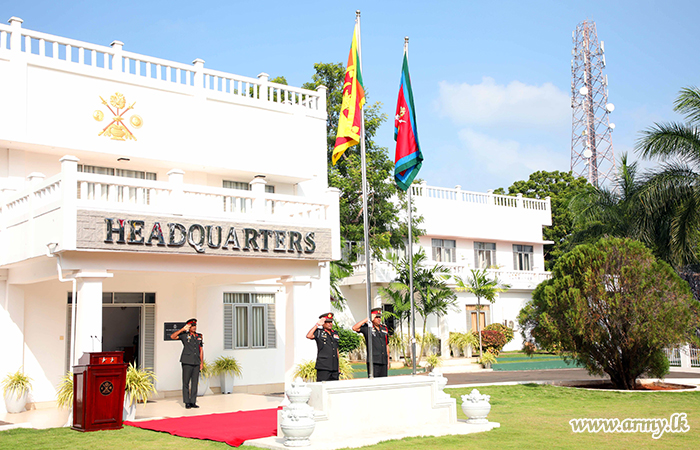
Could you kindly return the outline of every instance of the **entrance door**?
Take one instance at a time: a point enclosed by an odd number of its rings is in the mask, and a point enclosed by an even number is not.
[[[155,363],[155,293],[127,293],[103,292],[103,333],[102,347],[103,351],[124,351],[124,362],[137,362],[139,367],[154,370]],[[68,292],[68,299],[66,323],[66,349],[65,362],[66,372],[72,371],[70,360],[72,308],[71,292]]]

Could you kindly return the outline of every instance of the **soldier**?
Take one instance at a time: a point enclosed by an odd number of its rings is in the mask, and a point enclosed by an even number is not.
[[[192,317],[183,328],[171,334],[171,339],[175,340],[179,340],[183,343],[183,348],[180,360],[182,367],[182,388],[183,402],[187,409],[194,408],[199,408],[196,401],[198,386],[199,374],[203,364],[203,343],[202,334],[196,332],[197,320]]]
[[[384,377],[388,376],[389,357],[389,348],[388,346],[389,336],[387,327],[381,324],[381,308],[375,308],[371,310],[372,322],[372,343],[373,377]],[[352,330],[363,334],[367,343],[369,330],[368,321],[370,321],[366,318],[352,326]],[[367,364],[368,376],[369,374],[369,357]]]
[[[317,322],[306,335],[307,338],[316,341],[318,353],[315,367],[317,371],[317,381],[331,381],[339,379],[339,335],[332,328],[334,314],[329,312],[320,316]]]

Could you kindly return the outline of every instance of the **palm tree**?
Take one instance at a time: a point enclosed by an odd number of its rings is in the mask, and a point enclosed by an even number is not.
[[[333,307],[340,311],[344,309],[347,302],[340,289],[340,284],[342,280],[353,273],[353,269],[350,263],[343,261],[331,261],[330,266],[330,300]]]
[[[393,312],[384,311],[384,313],[392,316],[398,321],[402,345],[408,345],[408,340],[405,340],[405,335],[403,331],[403,321],[410,319],[410,304],[409,287],[403,283],[397,282],[391,282],[387,288],[379,288],[378,290],[381,297],[393,305]],[[410,350],[404,347],[403,351],[406,356],[410,354]]]
[[[481,359],[483,354],[482,339],[480,327],[481,298],[488,300],[491,304],[495,302],[498,293],[507,291],[511,285],[500,283],[496,275],[492,280],[488,275],[486,269],[477,270],[471,269],[471,275],[466,282],[460,277],[454,277],[458,287],[457,290],[469,292],[476,296],[477,300],[477,333],[479,337],[479,354]]]
[[[688,123],[658,123],[644,131],[635,148],[644,159],[655,159],[663,163],[660,168],[648,177],[641,199],[647,209],[652,211],[661,210],[668,214],[666,248],[659,249],[666,260],[676,267],[680,267],[697,262],[697,246],[700,223],[700,90],[696,87],[688,87],[681,90],[674,104],[674,110],[685,117]]]
[[[413,277],[414,299],[416,311],[423,318],[423,337],[426,333],[428,317],[433,314],[440,317],[456,306],[456,296],[446,283],[450,275],[449,269],[437,264],[431,267],[426,267],[425,263],[427,259],[423,250],[413,255]],[[409,266],[407,257],[402,259],[395,267],[398,273],[396,281],[390,285],[390,289],[383,291],[388,294],[391,290],[399,293],[401,307],[410,307],[409,284]],[[421,348],[417,354],[419,363],[424,350],[426,340],[422,339]],[[406,311],[407,317],[410,317],[410,311]]]

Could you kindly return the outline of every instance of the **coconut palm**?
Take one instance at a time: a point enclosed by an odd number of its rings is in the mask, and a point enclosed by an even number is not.
[[[636,145],[637,152],[644,158],[659,160],[663,165],[649,176],[640,197],[646,209],[653,212],[661,211],[667,214],[665,239],[661,243],[666,245],[655,249],[658,255],[676,267],[680,267],[697,262],[697,245],[699,234],[700,218],[700,91],[697,87],[688,87],[681,90],[674,104],[674,110],[685,117],[687,123],[657,123],[643,132]]]
[[[481,334],[480,323],[481,299],[487,300],[491,303],[495,302],[498,293],[507,291],[511,285],[500,283],[496,275],[492,280],[485,269],[478,270],[472,269],[471,275],[466,281],[459,277],[455,277],[458,291],[463,291],[472,293],[477,299],[477,333],[479,337],[479,354],[481,359],[483,355],[482,337]]]

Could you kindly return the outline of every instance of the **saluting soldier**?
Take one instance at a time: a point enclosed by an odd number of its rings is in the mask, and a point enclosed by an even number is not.
[[[375,308],[371,310],[372,331],[372,343],[373,377],[388,377],[389,355],[389,346],[388,348],[389,337],[388,328],[381,323],[381,308]],[[369,330],[368,319],[366,318],[352,326],[352,330],[359,333],[362,333],[367,344]],[[367,363],[367,369],[369,375],[369,357]]]
[[[182,366],[182,388],[183,402],[187,409],[194,408],[199,408],[196,401],[198,386],[199,374],[203,364],[203,341],[202,334],[196,332],[197,324],[197,320],[192,317],[183,328],[171,334],[171,339],[181,341],[183,345],[180,361]]]
[[[339,380],[339,335],[332,327],[334,314],[329,312],[321,315],[316,323],[307,334],[306,337],[311,340],[315,340],[317,345],[317,355],[315,367],[317,371],[317,381],[328,381]]]

